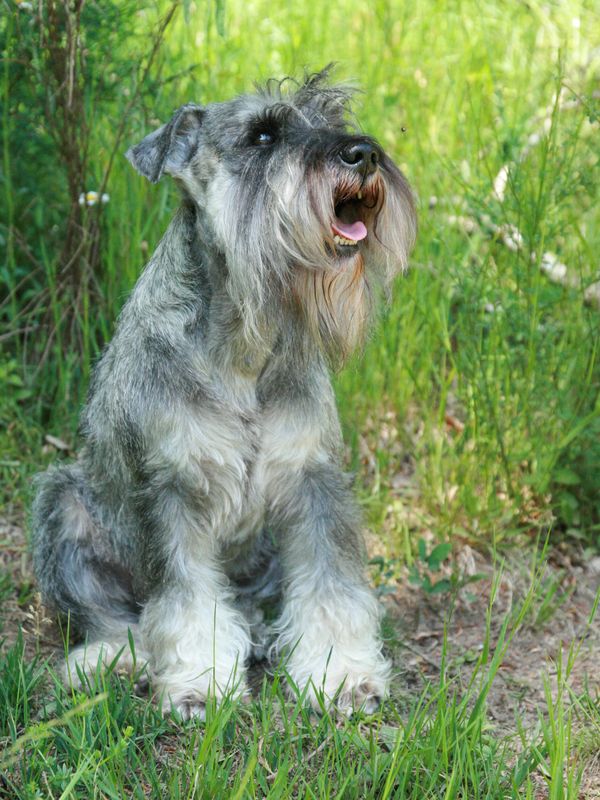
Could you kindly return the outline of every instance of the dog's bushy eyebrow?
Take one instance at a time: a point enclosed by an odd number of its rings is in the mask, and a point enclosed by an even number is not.
[[[322,104],[309,102],[300,104],[295,101],[295,96],[291,102],[283,100],[267,106],[250,121],[250,131],[255,132],[263,128],[279,131],[295,124],[305,127],[312,128],[333,125],[344,127],[348,122],[348,109],[338,98],[335,102],[332,95],[328,103]]]
[[[349,111],[352,98],[356,94],[356,90],[351,87],[338,85],[322,87],[318,90],[312,84],[306,84],[297,91],[294,97],[294,101],[296,105],[317,108],[323,113],[330,112],[334,110],[345,112]]]
[[[255,117],[253,121],[253,125],[258,126],[262,124],[278,127],[287,122],[288,122],[295,110],[293,107],[286,103],[280,102],[268,106]]]

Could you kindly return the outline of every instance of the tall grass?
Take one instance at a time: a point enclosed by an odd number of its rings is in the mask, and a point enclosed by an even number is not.
[[[598,55],[592,46],[600,31],[600,22],[592,2],[508,3],[377,2],[361,6],[342,0],[326,5],[254,3],[219,5],[188,3],[171,23],[159,58],[133,109],[130,102],[140,72],[122,70],[107,99],[99,96],[91,117],[87,181],[81,190],[100,187],[121,116],[128,109],[125,145],[137,140],[185,101],[210,102],[250,89],[252,81],[339,61],[337,78],[356,82],[363,90],[355,103],[361,126],[378,136],[406,172],[419,198],[420,232],[411,272],[397,283],[391,304],[363,354],[337,379],[338,397],[356,468],[361,464],[356,432],[385,421],[415,467],[419,490],[419,509],[425,517],[434,515],[439,531],[478,540],[551,527],[594,542],[597,528],[598,440],[598,311],[584,301],[584,288],[594,279],[600,238],[598,194],[597,100]],[[119,152],[106,187],[111,200],[102,211],[102,250],[93,281],[81,291],[76,315],[77,347],[61,338],[74,295],[60,287],[61,194],[40,181],[40,193],[25,181],[18,161],[24,135],[11,96],[18,92],[9,58],[26,11],[11,11],[4,20],[3,143],[5,282],[8,292],[3,312],[8,334],[32,327],[25,336],[10,336],[4,345],[5,368],[22,381],[20,407],[26,416],[18,436],[40,441],[41,428],[73,439],[78,407],[85,395],[90,366],[111,331],[123,301],[178,202],[174,186],[151,187],[136,176]],[[113,56],[122,68],[124,52],[141,52],[161,14],[148,8],[135,13]],[[391,484],[399,466],[389,447],[373,438],[368,441],[382,486]],[[549,250],[569,268],[570,286],[552,282],[540,266]],[[385,519],[389,498],[379,492],[371,504],[375,521]],[[510,169],[502,203],[493,191],[494,179],[505,165]],[[522,236],[519,249],[510,249],[502,237],[510,225]],[[396,511],[385,520],[390,530],[413,524]],[[28,316],[32,295],[45,291],[45,307]],[[20,208],[30,204],[25,228],[15,216],[15,196]]]

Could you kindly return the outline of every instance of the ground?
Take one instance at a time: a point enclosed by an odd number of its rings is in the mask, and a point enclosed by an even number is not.
[[[381,541],[369,536],[369,548],[375,555],[374,579],[386,611],[384,626],[386,645],[394,660],[393,698],[400,709],[410,704],[427,683],[437,684],[443,659],[446,663],[444,680],[454,681],[461,692],[472,679],[474,667],[487,640],[491,653],[503,638],[503,622],[530,596],[526,613],[515,629],[487,698],[488,719],[494,738],[513,737],[511,749],[520,750],[519,738],[515,734],[517,718],[526,737],[534,735],[539,715],[548,713],[548,690],[555,699],[558,684],[565,675],[574,711],[573,735],[581,740],[578,757],[585,759],[579,798],[600,798],[600,765],[597,722],[591,729],[584,708],[576,708],[584,690],[587,697],[597,697],[600,690],[598,663],[600,651],[600,626],[597,618],[589,623],[600,585],[600,556],[586,560],[573,547],[551,549],[543,567],[533,567],[529,554],[524,562],[510,552],[502,565],[467,546],[460,548],[454,559],[446,561],[432,575],[432,583],[458,576],[453,592],[431,593],[411,582],[410,570],[404,565],[395,570],[380,555]],[[2,605],[2,651],[15,642],[20,626],[25,634],[25,656],[32,657],[36,652],[57,659],[62,647],[59,630],[34,589],[27,546],[20,521],[3,521],[0,527],[0,570],[11,577]],[[548,797],[543,773],[535,777],[536,797]],[[169,752],[178,746],[169,736],[161,746]],[[537,575],[535,592],[530,593],[533,572]],[[260,685],[261,671],[254,674],[254,684]],[[492,592],[495,598],[487,617]],[[485,681],[484,672],[476,680]]]

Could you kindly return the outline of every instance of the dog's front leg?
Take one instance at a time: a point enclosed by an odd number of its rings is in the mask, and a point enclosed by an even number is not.
[[[226,694],[238,695],[244,692],[245,661],[250,649],[248,626],[241,613],[235,609],[229,586],[218,559],[215,528],[222,522],[222,510],[226,505],[215,476],[210,495],[185,490],[186,477],[180,474],[177,479],[161,486],[155,481],[145,492],[143,515],[146,541],[144,570],[150,578],[149,595],[140,617],[142,640],[149,653],[151,674],[157,695],[161,697],[166,711],[173,707],[185,718],[204,715],[207,698],[211,696],[219,700]]]
[[[150,654],[151,672],[156,693],[162,700],[165,712],[174,707],[184,719],[194,716],[204,717],[206,701],[210,696],[219,701],[226,693],[236,697],[245,691],[245,662],[249,649],[247,626],[240,614],[234,610],[220,573],[215,567],[205,563],[175,577],[146,603],[141,616],[141,625],[143,640]]]
[[[277,625],[278,631],[277,650],[288,655],[287,668],[292,678],[301,690],[308,686],[308,696],[315,709],[319,708],[318,691],[322,690],[328,703],[334,703],[344,714],[359,708],[372,712],[386,692],[389,666],[381,652],[378,605],[367,585],[363,572],[363,544],[358,513],[345,476],[338,467],[330,463],[314,463],[280,484],[280,489],[272,507],[274,525],[281,539],[281,551],[285,577],[283,610]]]

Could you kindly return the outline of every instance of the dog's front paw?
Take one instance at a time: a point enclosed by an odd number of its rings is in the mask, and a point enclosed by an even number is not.
[[[224,690],[212,681],[202,680],[195,685],[187,682],[179,684],[159,682],[156,695],[162,705],[162,713],[166,715],[174,713],[185,721],[193,719],[205,720],[207,704],[212,703],[220,705],[226,697],[233,700],[245,700],[248,696],[248,691],[243,681],[232,687],[226,686]]]
[[[330,662],[324,674],[319,679],[317,670],[308,675],[306,671],[302,676],[298,675],[297,686],[304,691],[306,699],[318,714],[325,710],[347,716],[359,711],[368,714],[374,713],[388,693],[389,663],[382,658],[373,664],[371,672],[352,670],[339,663],[334,670]]]
[[[129,643],[102,641],[97,641],[88,644],[80,645],[71,649],[64,664],[63,671],[63,679],[66,685],[85,690],[93,690],[99,675],[105,673],[110,666],[116,674],[132,676],[137,683],[148,682],[148,655],[142,651],[132,652]]]
[[[190,692],[189,694],[181,696],[176,699],[169,697],[169,702],[163,702],[163,714],[176,713],[184,722],[193,719],[198,719],[203,722],[206,717],[206,704],[207,698],[200,693]]]
[[[354,686],[348,686],[344,684],[341,690],[334,698],[333,704],[339,713],[348,716],[358,711],[368,714],[374,713],[380,705],[386,692],[386,688],[385,683],[374,681],[365,680]]]

